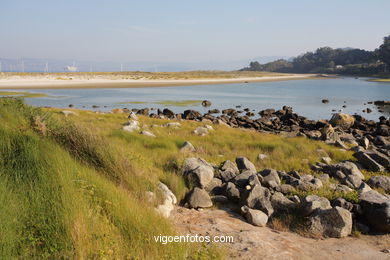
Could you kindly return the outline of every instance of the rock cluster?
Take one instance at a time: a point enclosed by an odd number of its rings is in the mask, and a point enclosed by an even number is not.
[[[316,170],[323,172],[314,176],[307,174],[301,174],[296,171],[286,172],[273,169],[265,169],[258,171],[253,163],[245,157],[237,157],[235,162],[227,160],[219,166],[213,165],[200,158],[187,158],[184,163],[183,174],[188,186],[193,188],[187,195],[185,201],[185,206],[196,209],[210,207],[215,203],[229,203],[237,206],[246,220],[253,225],[263,227],[273,218],[283,214],[295,214],[305,220],[307,231],[314,236],[337,237],[345,237],[352,233],[352,228],[365,227],[384,232],[390,232],[390,196],[382,195],[371,189],[368,184],[364,182],[364,177],[356,165],[352,162],[342,162],[335,164],[328,164],[318,163]],[[331,201],[324,197],[313,195],[298,197],[295,191],[311,191],[322,188],[324,184],[341,193],[348,193],[356,189],[360,194],[360,204],[350,202],[340,197]],[[388,188],[390,178],[385,176],[374,176],[367,181],[373,186]],[[338,180],[341,184],[329,184],[329,175]]]
[[[291,107],[284,106],[281,110],[266,109],[259,112],[260,118],[253,119],[251,115],[241,115],[240,111],[232,108],[223,110],[221,115],[214,115],[220,110],[214,109],[203,115],[199,112],[194,110],[186,110],[182,113],[176,114],[169,109],[157,110],[157,114],[153,113],[149,114],[148,108],[136,110],[137,114],[148,115],[151,117],[203,121],[208,121],[215,124],[221,124],[233,127],[251,129],[264,132],[283,133],[289,136],[305,136],[312,139],[325,141],[326,143],[335,145],[344,149],[349,149],[350,147],[355,151],[354,155],[362,167],[370,171],[383,171],[390,170],[390,120],[380,116],[378,123],[372,120],[367,120],[359,115],[352,115],[341,113],[335,113],[330,120],[310,120],[293,112]],[[205,126],[194,129],[194,133],[198,135],[206,135],[211,129]],[[248,109],[244,109],[247,113],[252,113]]]

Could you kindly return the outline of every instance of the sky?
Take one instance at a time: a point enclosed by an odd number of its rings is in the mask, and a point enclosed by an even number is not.
[[[322,46],[339,47],[353,47],[372,50],[380,45],[384,37],[390,33],[390,0],[316,0],[275,0],[271,1],[249,0],[234,1],[228,0],[144,0],[140,1],[122,0],[0,0],[0,58],[30,58],[69,59],[103,61],[118,61],[197,62],[214,61],[218,62],[248,59],[263,56],[295,56]]]

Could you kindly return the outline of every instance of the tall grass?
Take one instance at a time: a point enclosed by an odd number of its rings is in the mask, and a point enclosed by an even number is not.
[[[0,259],[24,258],[29,259],[39,258],[116,259],[172,259],[195,258],[205,256],[219,258],[219,253],[212,248],[203,249],[197,245],[175,244],[162,245],[155,242],[152,236],[162,234],[166,235],[175,234],[170,223],[156,214],[152,206],[140,198],[141,191],[146,185],[137,185],[146,182],[146,178],[142,178],[118,156],[116,151],[111,152],[112,145],[103,138],[84,131],[85,129],[72,126],[71,122],[58,122],[39,109],[34,109],[15,99],[0,99],[0,202],[2,206],[0,213]],[[34,124],[38,115],[47,126],[47,132],[44,136]]]

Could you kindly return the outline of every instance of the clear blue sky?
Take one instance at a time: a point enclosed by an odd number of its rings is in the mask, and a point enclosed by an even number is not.
[[[122,0],[0,0],[0,58],[62,58],[102,61],[142,61],[185,62],[238,60],[264,56],[294,56],[321,46],[342,47],[354,47],[373,50],[382,42],[382,38],[390,33],[390,0],[326,0],[283,0],[266,1],[254,0],[207,0],[144,0],[140,1]]]

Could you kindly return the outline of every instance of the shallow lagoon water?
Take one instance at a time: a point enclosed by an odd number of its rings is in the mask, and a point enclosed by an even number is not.
[[[390,100],[390,84],[381,82],[370,82],[363,78],[357,79],[349,77],[343,78],[283,81],[249,83],[210,85],[179,86],[172,87],[100,89],[45,89],[25,90],[31,92],[45,93],[50,97],[26,98],[26,103],[38,106],[48,106],[66,108],[70,104],[74,104],[75,108],[108,111],[114,108],[169,108],[176,112],[181,112],[187,109],[194,109],[204,113],[213,108],[221,109],[232,108],[241,104],[242,108],[250,108],[255,113],[267,108],[279,109],[285,105],[293,107],[294,111],[311,119],[330,119],[333,109],[352,114],[362,114],[365,118],[377,120],[382,115],[389,116],[388,110],[382,113],[372,104],[366,104],[370,101],[383,100]],[[193,101],[189,106],[175,106],[175,102],[186,100],[208,100],[212,101],[212,106],[205,108]],[[368,114],[361,111],[370,107],[374,112]],[[328,99],[330,103],[322,104],[321,99]],[[91,105],[96,105],[100,108],[93,109]],[[348,106],[343,109],[343,105]]]

